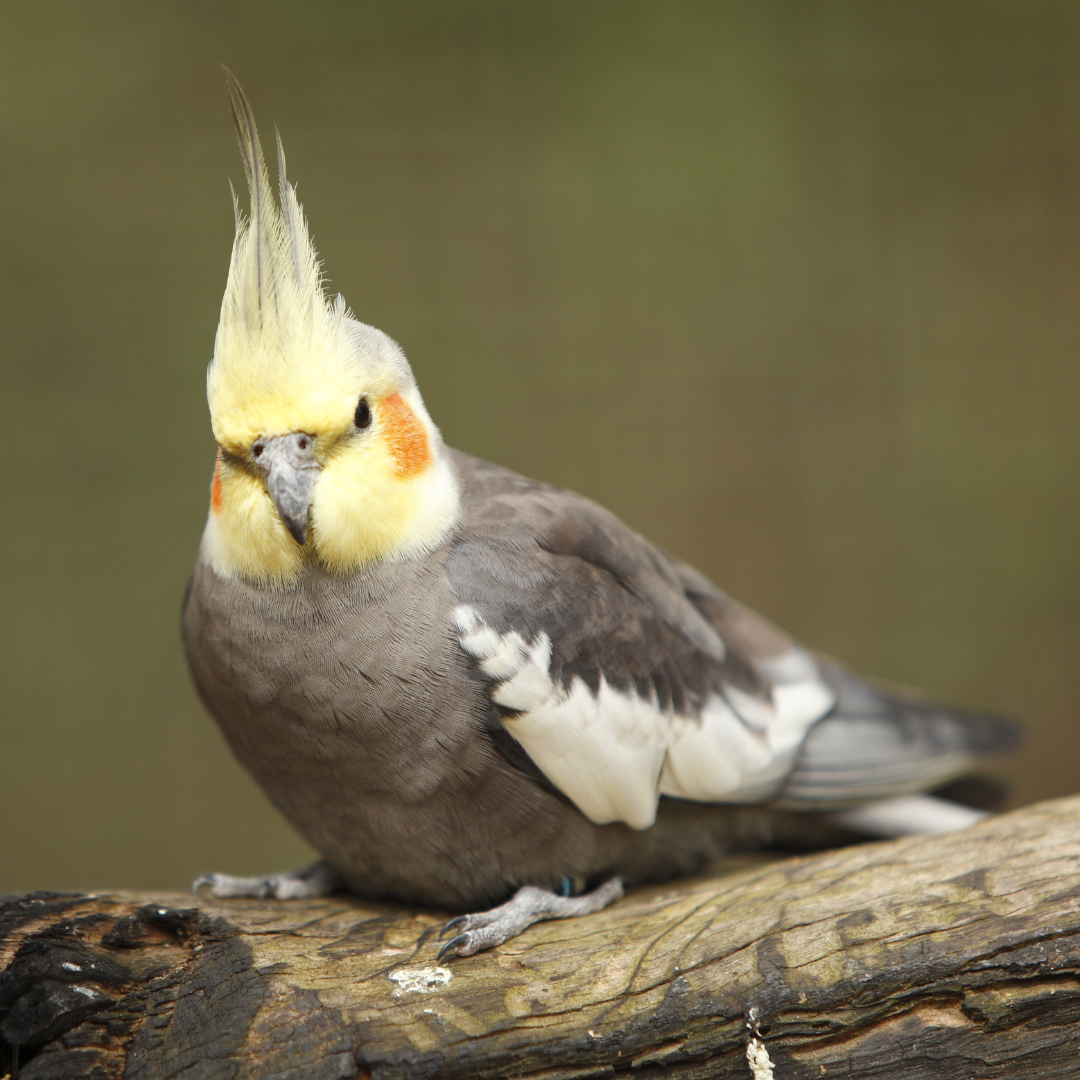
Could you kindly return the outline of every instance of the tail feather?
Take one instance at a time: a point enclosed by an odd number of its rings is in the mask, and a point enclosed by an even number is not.
[[[835,665],[822,664],[838,695],[834,709],[809,732],[795,767],[781,793],[780,802],[787,807],[803,809],[839,809],[875,800],[890,799],[931,791],[973,770],[984,758],[1010,750],[1019,743],[1020,727],[1010,721],[948,709],[905,692],[878,688]]]

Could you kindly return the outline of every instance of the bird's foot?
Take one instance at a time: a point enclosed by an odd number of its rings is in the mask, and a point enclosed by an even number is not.
[[[461,931],[441,948],[438,959],[469,956],[504,943],[538,921],[574,917],[598,912],[623,896],[622,878],[615,877],[591,892],[578,897],[564,897],[533,886],[521,887],[511,900],[489,911],[460,916],[449,921],[443,928],[440,937],[454,930]]]
[[[335,868],[325,861],[318,861],[304,868],[258,877],[242,877],[219,873],[202,874],[192,882],[191,891],[195,894],[202,886],[209,886],[211,895],[218,898],[255,897],[283,900],[316,898],[330,894],[343,884]]]

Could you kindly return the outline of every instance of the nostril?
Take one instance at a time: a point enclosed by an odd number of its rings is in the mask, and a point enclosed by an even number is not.
[[[261,456],[263,452],[264,448],[262,444],[257,444],[253,446],[253,456],[257,458]]]
[[[299,449],[304,450],[308,449],[309,441],[307,438],[302,436],[298,441],[298,445]]]

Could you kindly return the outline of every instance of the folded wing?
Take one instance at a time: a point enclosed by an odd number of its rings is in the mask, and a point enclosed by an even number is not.
[[[778,799],[810,809],[926,789],[965,770],[992,739],[974,721],[913,703],[890,705],[891,698],[804,650],[765,620],[735,603],[696,570],[664,553],[590,500],[460,455],[467,515],[446,567],[457,600],[452,629],[487,689],[490,706],[488,724],[496,743],[513,762],[538,773],[597,824],[620,821],[639,829],[652,825],[660,795],[705,802],[756,803]]]

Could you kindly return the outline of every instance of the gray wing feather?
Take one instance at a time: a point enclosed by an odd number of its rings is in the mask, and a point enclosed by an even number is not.
[[[577,677],[595,690],[601,676],[618,689],[656,697],[662,708],[673,706],[680,713],[697,711],[708,696],[730,687],[767,701],[774,681],[765,671],[771,661],[791,651],[793,642],[754,614],[734,603],[702,574],[652,545],[607,511],[583,496],[521,477],[508,470],[456,453],[465,488],[466,518],[446,566],[456,596],[473,606],[497,632],[518,631],[527,642],[544,632],[552,639],[551,674],[566,688]]]
[[[508,731],[543,775],[597,823],[619,819],[640,828],[652,822],[660,794],[701,801],[757,802],[775,795],[787,774],[806,729],[832,706],[832,693],[807,654],[761,618],[733,603],[705,577],[660,550],[585,497],[525,479],[498,467],[459,455],[465,516],[445,561],[448,580],[459,603],[452,616],[461,646],[476,662],[475,673],[487,686],[492,709],[488,727],[504,754]],[[508,756],[520,766],[523,754],[515,749]]]

